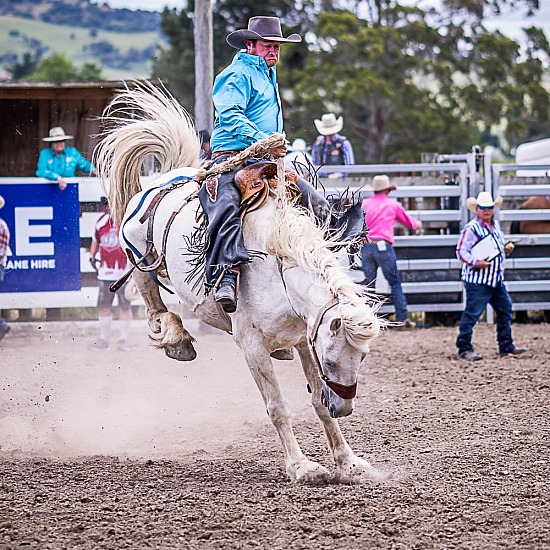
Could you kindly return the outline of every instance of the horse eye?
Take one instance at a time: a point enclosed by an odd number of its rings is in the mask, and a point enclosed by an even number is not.
[[[335,364],[333,361],[329,360],[324,360],[324,363],[326,367],[332,371],[334,371],[335,365]]]

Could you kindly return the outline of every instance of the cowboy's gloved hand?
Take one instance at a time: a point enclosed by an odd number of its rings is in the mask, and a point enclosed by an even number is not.
[[[271,150],[271,154],[275,157],[277,158],[281,158],[285,156],[288,151],[288,142],[285,143],[285,144]]]

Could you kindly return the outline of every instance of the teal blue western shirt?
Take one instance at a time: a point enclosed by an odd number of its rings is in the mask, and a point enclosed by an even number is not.
[[[40,153],[36,172],[35,176],[57,181],[60,176],[64,178],[69,177],[74,177],[77,169],[82,172],[91,173],[95,169],[94,165],[84,158],[78,150],[73,147],[66,146],[59,156],[55,153],[51,147],[43,149]]]
[[[284,129],[281,105],[276,78],[275,67],[269,68],[262,57],[239,52],[234,58],[231,64],[216,77],[213,90],[213,101],[215,109],[215,121],[211,139],[211,148],[213,152],[231,150],[242,150],[254,143]]]

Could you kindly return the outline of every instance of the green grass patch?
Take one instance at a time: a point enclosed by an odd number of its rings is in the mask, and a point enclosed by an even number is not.
[[[0,50],[3,54],[14,53],[21,59],[22,54],[28,51],[33,51],[33,47],[29,44],[29,40],[39,40],[46,49],[45,57],[58,53],[63,54],[76,65],[80,67],[86,61],[94,62],[102,66],[104,78],[112,79],[127,78],[138,76],[150,77],[151,62],[132,64],[121,69],[105,67],[99,60],[86,51],[86,47],[95,42],[107,41],[124,53],[133,48],[141,50],[149,46],[163,43],[161,35],[153,32],[137,33],[120,33],[97,30],[94,37],[90,30],[77,27],[62,26],[21,18],[5,16],[0,16]],[[14,36],[12,30],[19,34]]]

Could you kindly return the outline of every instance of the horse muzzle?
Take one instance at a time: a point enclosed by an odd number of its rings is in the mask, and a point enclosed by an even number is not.
[[[354,407],[354,400],[355,392],[351,398],[343,398],[337,394],[336,394],[334,390],[328,386],[326,382],[323,382],[323,387],[321,393],[321,403],[328,409],[329,415],[333,418],[341,418],[352,414]]]

